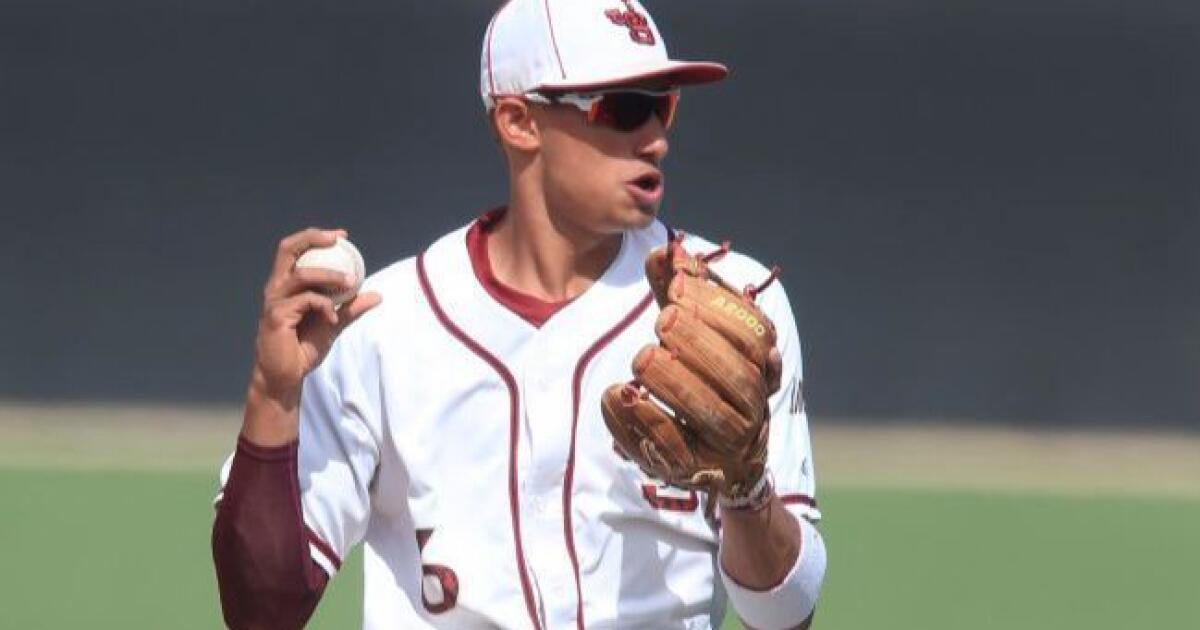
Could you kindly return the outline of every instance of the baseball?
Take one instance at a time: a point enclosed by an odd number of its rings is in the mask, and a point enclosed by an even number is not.
[[[355,279],[354,286],[339,292],[328,292],[336,308],[353,298],[361,287],[365,276],[365,266],[363,257],[357,248],[349,241],[339,237],[333,246],[319,248],[312,248],[304,252],[297,260],[295,264],[296,268],[311,267],[317,267],[341,272],[351,276]]]

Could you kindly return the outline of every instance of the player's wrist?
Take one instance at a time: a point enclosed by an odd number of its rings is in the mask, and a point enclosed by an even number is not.
[[[723,512],[757,512],[768,506],[775,496],[773,484],[768,473],[764,471],[757,481],[747,484],[743,492],[732,494],[721,493],[718,498],[718,504]]]
[[[270,405],[286,411],[290,411],[298,408],[300,402],[302,383],[298,382],[294,385],[281,385],[268,378],[262,368],[256,365],[252,371],[247,390],[247,403]]]
[[[268,388],[256,369],[248,387],[241,434],[246,440],[258,446],[267,447],[282,446],[297,439],[299,432],[299,408],[300,392],[298,387],[295,392],[273,391]]]

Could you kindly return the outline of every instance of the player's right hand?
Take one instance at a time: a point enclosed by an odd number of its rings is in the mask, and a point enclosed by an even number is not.
[[[267,398],[284,409],[293,409],[298,405],[303,378],[317,366],[328,352],[335,338],[343,329],[382,301],[378,293],[363,292],[337,310],[329,296],[354,285],[354,279],[328,269],[294,267],[297,260],[308,248],[332,246],[337,238],[347,236],[347,231],[310,228],[285,237],[278,245],[271,272],[263,291],[263,303],[255,345],[256,354],[251,384],[251,395]]]

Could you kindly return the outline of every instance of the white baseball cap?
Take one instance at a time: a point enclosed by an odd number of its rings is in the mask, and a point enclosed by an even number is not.
[[[720,63],[671,60],[668,56],[664,41],[650,15],[637,0],[509,0],[495,13],[484,36],[481,59],[481,95],[487,109],[493,106],[495,96],[518,95],[537,90],[564,91],[591,91],[648,80],[661,79],[670,86],[708,83],[722,80],[729,71]]]

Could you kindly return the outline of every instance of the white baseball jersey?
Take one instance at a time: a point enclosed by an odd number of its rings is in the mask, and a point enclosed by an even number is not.
[[[721,626],[726,600],[716,561],[719,524],[703,516],[703,496],[658,485],[616,453],[600,412],[599,398],[607,385],[631,379],[631,359],[644,344],[658,343],[652,327],[659,311],[644,275],[644,261],[651,248],[667,243],[667,229],[657,221],[646,229],[627,232],[615,261],[592,286],[537,328],[502,305],[483,287],[473,271],[466,244],[467,225],[439,239],[422,255],[399,262],[371,276],[365,288],[382,293],[383,303],[345,331],[303,387],[299,452],[299,479],[305,524],[315,535],[309,550],[331,576],[354,544],[364,544],[365,584],[364,629],[407,628],[670,628],[707,629]],[[757,299],[777,326],[783,361],[783,388],[772,397],[768,461],[778,492],[797,515],[817,521],[810,443],[801,390],[801,353],[795,322],[783,287],[775,282]],[[758,283],[768,270],[744,255],[730,253],[711,266],[735,286]],[[709,252],[717,246],[691,235],[683,243],[690,252]]]

